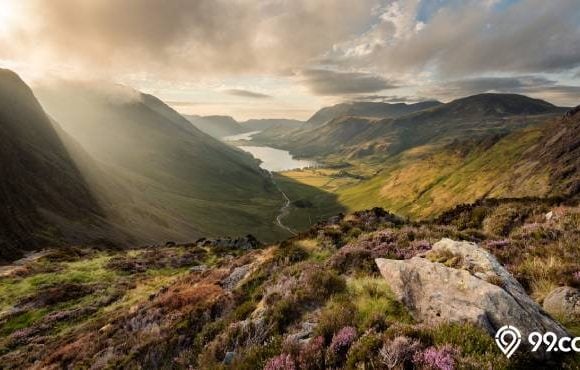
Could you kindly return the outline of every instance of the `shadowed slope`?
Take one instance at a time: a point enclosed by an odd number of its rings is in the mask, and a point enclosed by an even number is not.
[[[188,234],[188,238],[209,235],[237,235],[253,233],[262,238],[269,239],[279,236],[273,222],[282,200],[269,178],[261,171],[252,157],[235,148],[224,144],[197,129],[183,117],[156,98],[122,86],[88,83],[62,83],[48,87],[44,86],[38,90],[41,101],[46,108],[81,145],[90,155],[108,166],[112,166],[125,178],[129,178],[141,184],[144,190],[141,195],[144,199],[161,207],[168,213],[190,225],[193,231]]]
[[[29,88],[15,73],[5,70],[0,70],[0,179],[0,221],[0,260],[17,258],[22,249],[31,249],[39,245],[64,242],[85,241],[114,234],[111,227],[104,221],[105,213],[90,190],[81,173],[70,156],[59,135],[59,127],[53,124],[47,116]]]

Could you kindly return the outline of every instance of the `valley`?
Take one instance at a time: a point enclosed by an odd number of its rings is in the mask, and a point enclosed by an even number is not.
[[[128,0],[0,0],[0,370],[580,370],[580,0]]]

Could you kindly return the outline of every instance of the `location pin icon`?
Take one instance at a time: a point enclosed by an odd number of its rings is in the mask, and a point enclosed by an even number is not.
[[[507,325],[500,328],[495,335],[495,339],[496,343],[502,352],[508,357],[509,359],[521,344],[521,333],[517,328]]]

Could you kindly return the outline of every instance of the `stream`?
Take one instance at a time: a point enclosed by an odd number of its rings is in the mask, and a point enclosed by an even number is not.
[[[316,162],[308,160],[295,159],[288,151],[265,146],[260,146],[238,145],[239,148],[247,152],[260,161],[260,167],[270,173],[272,181],[285,200],[285,202],[275,220],[275,222],[278,226],[296,236],[296,232],[283,223],[283,219],[289,214],[290,210],[291,200],[285,192],[280,187],[273,176],[273,172],[280,172],[317,166]],[[252,136],[261,131],[255,131],[242,134],[224,137],[222,140],[232,142],[247,141],[251,140]]]

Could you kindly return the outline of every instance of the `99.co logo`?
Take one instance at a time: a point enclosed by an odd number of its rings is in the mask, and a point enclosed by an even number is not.
[[[571,337],[558,337],[555,333],[551,332],[541,333],[536,331],[530,333],[526,339],[532,348],[531,351],[534,352],[538,351],[542,345],[546,346],[546,352],[580,352],[580,337],[571,338]],[[496,343],[502,352],[509,358],[514,354],[517,349],[521,344],[522,339],[520,331],[515,326],[507,325],[502,327],[496,332],[495,339]]]

